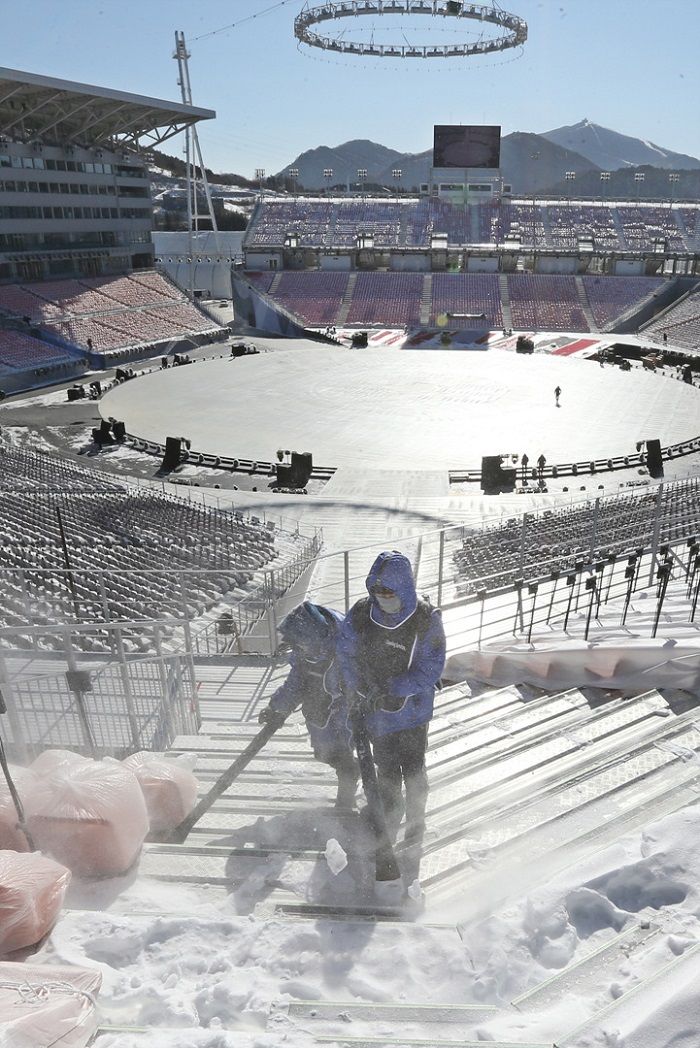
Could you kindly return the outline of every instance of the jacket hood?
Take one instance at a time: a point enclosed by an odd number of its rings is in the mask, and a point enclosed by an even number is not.
[[[417,594],[411,564],[405,555],[397,551],[387,551],[380,554],[374,562],[366,579],[366,586],[370,596],[371,606],[370,616],[377,624],[390,628],[395,628],[400,625],[413,614],[417,606]],[[378,585],[391,590],[399,596],[401,603],[400,611],[390,615],[381,610],[373,593],[373,588]]]
[[[338,625],[342,618],[338,613],[318,605],[305,601],[292,610],[280,623],[279,632],[283,640],[293,648],[303,647],[307,656],[312,658],[320,658],[333,652]]]

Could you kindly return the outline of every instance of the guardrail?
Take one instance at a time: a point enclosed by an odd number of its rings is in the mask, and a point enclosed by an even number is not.
[[[50,632],[57,649],[50,654],[40,651],[32,658],[22,651],[0,653],[0,687],[7,709],[7,720],[3,724],[4,741],[10,755],[25,761],[48,747],[69,748],[93,757],[109,755],[119,757],[142,749],[160,751],[169,748],[178,734],[196,734],[200,724],[193,665],[190,654],[164,652],[160,639],[169,620],[152,620],[140,622],[53,625]],[[0,628],[0,642],[11,647],[21,638],[36,634],[37,645],[48,636],[48,629],[24,626]],[[148,657],[126,657],[124,639],[130,633],[140,638],[146,633],[153,637],[156,654]],[[85,655],[90,638],[97,635],[111,634],[112,656]]]

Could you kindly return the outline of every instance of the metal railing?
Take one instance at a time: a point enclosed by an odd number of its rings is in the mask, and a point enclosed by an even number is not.
[[[132,623],[52,626],[55,650],[30,656],[12,649],[0,656],[0,687],[8,711],[2,726],[8,754],[23,761],[50,747],[68,748],[97,758],[106,755],[118,757],[140,750],[166,750],[178,735],[197,733],[200,723],[192,658],[187,654],[165,653],[160,638],[165,622],[152,621]],[[124,650],[124,637],[132,632],[140,637],[149,632],[157,654],[142,658],[126,657]],[[112,633],[111,646],[118,654],[112,658],[85,654],[86,640],[97,634]],[[26,637],[27,626],[0,629],[0,641],[11,646],[20,629]]]

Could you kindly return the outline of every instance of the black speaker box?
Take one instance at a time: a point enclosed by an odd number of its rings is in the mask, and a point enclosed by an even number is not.
[[[663,475],[663,461],[661,451],[660,439],[646,440],[647,467],[651,476],[656,477]]]
[[[501,489],[507,489],[511,490],[515,487],[516,481],[516,470],[514,467],[505,469],[502,467],[500,471],[501,475]],[[533,469],[533,478],[536,477],[536,473]]]
[[[113,443],[112,430],[112,423],[108,420],[102,420],[100,426],[102,437],[100,443],[105,444],[109,444]]]
[[[180,464],[182,443],[181,438],[167,437],[166,442],[165,451],[162,463],[162,469],[167,470],[173,470]]]
[[[276,464],[276,485],[279,487],[292,488],[297,486],[296,481],[292,465],[287,464]]]
[[[482,457],[481,474],[481,486],[484,491],[494,490],[499,491],[501,483],[501,455]]]
[[[295,480],[295,486],[300,487],[304,487],[308,481],[313,468],[312,454],[308,452],[302,453],[292,452],[291,459],[291,466]]]
[[[114,421],[112,425],[112,429],[115,440],[122,443],[126,437],[126,429],[124,421]]]

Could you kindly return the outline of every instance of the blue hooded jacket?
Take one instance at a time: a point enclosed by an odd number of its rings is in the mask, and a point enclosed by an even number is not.
[[[292,649],[289,660],[292,668],[286,680],[270,699],[269,705],[274,711],[289,714],[301,705],[315,756],[320,760],[332,763],[339,756],[352,754],[353,746],[346,701],[336,651],[340,627],[344,616],[331,609],[305,602],[289,613],[280,625],[279,633]],[[313,707],[323,706],[325,699],[329,700],[328,716],[325,723],[318,723]]]
[[[365,582],[370,597],[357,601],[346,617],[341,630],[338,652],[346,687],[352,700],[352,693],[372,697],[374,709],[366,714],[366,724],[371,737],[378,737],[424,724],[432,718],[435,689],[445,664],[445,636],[440,612],[428,603],[418,599],[410,563],[401,552],[389,551],[379,554],[372,566]],[[378,585],[395,593],[402,601],[398,611],[390,614],[382,611],[373,592]]]

